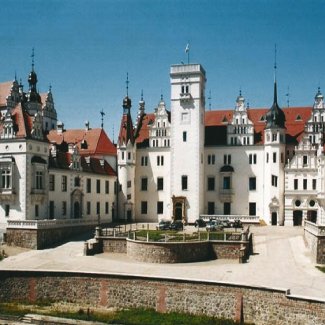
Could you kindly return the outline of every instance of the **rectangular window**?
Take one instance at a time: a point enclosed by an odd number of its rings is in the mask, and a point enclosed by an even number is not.
[[[36,171],[36,189],[43,189],[43,172],[41,171]]]
[[[304,167],[308,165],[308,156],[304,155],[303,158],[303,165]]]
[[[249,215],[251,216],[255,216],[256,214],[256,203],[254,202],[250,202],[249,205]]]
[[[109,202],[105,202],[105,214],[109,214]]]
[[[230,165],[231,163],[231,155],[224,155],[224,165]]]
[[[273,152],[273,163],[276,163],[277,158],[276,155],[277,157],[276,152]]]
[[[49,189],[50,191],[54,191],[55,189],[55,176],[54,174],[50,174],[49,177]]]
[[[163,166],[164,164],[164,156],[157,156],[157,166]]]
[[[90,215],[91,213],[91,202],[89,201],[87,201],[87,205],[86,209],[87,211],[87,215]]]
[[[7,204],[5,206],[5,217],[9,217],[10,211],[10,206],[11,205]]]
[[[66,201],[62,201],[62,215],[65,216],[67,212],[67,202]]]
[[[278,177],[274,175],[271,175],[271,182],[272,186],[277,187],[277,183]]]
[[[187,132],[185,131],[183,131],[183,142],[186,142],[187,140]]]
[[[147,214],[147,201],[141,201],[141,214]]]
[[[294,190],[297,190],[298,188],[298,179],[294,179]]]
[[[256,164],[257,162],[257,155],[255,154],[249,154],[249,164]]]
[[[86,183],[86,189],[87,193],[91,193],[91,179],[89,178],[87,178]]]
[[[100,213],[100,202],[97,202],[96,205],[96,212],[98,216]]]
[[[303,179],[303,189],[306,190],[307,190],[307,179]]]
[[[62,177],[61,181],[62,179],[61,186],[62,192],[66,192],[67,190],[67,176],[62,176]]]
[[[105,194],[109,194],[109,181],[105,181]]]
[[[266,156],[266,163],[270,162],[269,161],[269,153],[267,153]]]
[[[231,203],[229,202],[224,202],[224,215],[230,215],[231,213]]]
[[[157,180],[157,190],[163,190],[164,184],[163,179],[162,177],[158,177]]]
[[[214,215],[215,213],[215,203],[213,202],[208,202],[208,215]]]
[[[163,214],[163,201],[158,201],[157,204],[157,214]]]
[[[208,165],[214,165],[215,163],[215,155],[208,155]]]
[[[183,175],[181,179],[182,185],[182,190],[187,190],[188,188],[188,177],[184,175]]]
[[[131,188],[132,184],[132,182],[131,181],[127,181],[127,188]]]
[[[315,180],[314,178],[312,181],[312,189],[315,190],[316,190],[317,182],[316,178]]]
[[[256,190],[256,177],[250,177],[249,180],[249,190]]]
[[[79,178],[78,176],[74,178],[74,186],[76,187],[80,187],[80,176]]]
[[[131,160],[131,154],[132,153],[128,152],[128,160]]]
[[[148,178],[147,177],[143,177],[142,179],[141,177],[141,191],[147,191],[148,182]]]
[[[215,189],[215,178],[213,177],[208,177],[208,191],[214,191]]]
[[[96,181],[96,193],[100,193],[100,189],[101,191],[100,187],[101,187],[100,184],[101,186],[100,181],[98,178]]]
[[[1,172],[1,188],[8,189],[12,188],[11,187],[11,168],[6,168],[8,169],[2,169]]]
[[[281,163],[284,163],[284,155],[285,154],[281,153]]]
[[[36,218],[39,217],[39,206],[37,205],[35,205],[35,216]]]
[[[231,189],[231,180],[230,176],[224,176],[223,181],[223,189]]]
[[[141,159],[141,166],[147,166],[148,164],[148,157],[146,156],[142,156]]]

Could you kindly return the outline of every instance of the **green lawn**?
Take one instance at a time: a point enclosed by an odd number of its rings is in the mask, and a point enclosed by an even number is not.
[[[88,308],[71,311],[62,311],[57,307],[51,308],[51,304],[45,304],[31,305],[20,303],[0,303],[0,315],[9,315],[22,316],[28,313],[41,314],[50,316],[74,319],[83,320],[103,322],[109,324],[138,325],[183,325],[232,325],[236,324],[233,320],[219,319],[202,315],[194,315],[174,312],[162,314],[150,309],[130,309],[111,312],[107,311],[94,311]]]

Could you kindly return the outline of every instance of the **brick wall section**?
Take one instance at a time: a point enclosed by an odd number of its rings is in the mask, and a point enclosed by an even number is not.
[[[40,229],[36,230],[28,229],[15,229],[7,228],[6,233],[6,243],[9,245],[33,249],[41,249],[48,248],[61,243],[68,240],[73,236],[77,235],[95,228],[92,226],[72,226],[70,227],[66,227],[47,229]]]
[[[196,314],[205,314],[210,316],[230,318],[236,320],[242,319],[247,322],[251,322],[257,325],[293,324],[298,325],[325,324],[325,303],[315,300],[287,297],[284,290],[248,287],[229,284],[198,281],[172,280],[154,278],[116,275],[90,274],[55,272],[0,271],[0,301],[25,301],[69,302],[84,307],[93,307],[97,306],[127,308],[132,307],[153,308],[161,312],[168,312],[175,311]]]

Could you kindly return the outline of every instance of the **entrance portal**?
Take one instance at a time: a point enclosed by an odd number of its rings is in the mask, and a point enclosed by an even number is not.
[[[272,212],[271,219],[271,224],[273,225],[277,225],[277,213],[276,212]]]
[[[186,222],[186,214],[185,207],[186,197],[180,196],[178,197],[174,196],[172,197],[173,207],[173,217],[172,215],[173,220],[180,220],[184,222]]]
[[[79,202],[75,202],[74,205],[74,217],[75,219],[80,218],[80,206]]]
[[[293,225],[296,226],[301,226],[302,224],[302,218],[303,214],[301,210],[295,210],[293,213]]]

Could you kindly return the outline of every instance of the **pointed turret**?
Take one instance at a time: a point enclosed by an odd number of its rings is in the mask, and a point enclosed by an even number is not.
[[[315,99],[313,107],[315,109],[320,109],[325,108],[324,101],[324,97],[320,90],[320,87],[318,87],[318,91],[315,96]]]
[[[141,98],[139,102],[139,107],[136,122],[134,127],[135,133],[134,131],[135,138],[137,137],[141,128],[142,124],[143,118],[145,115],[145,102],[143,98],[143,90],[141,93]]]
[[[279,106],[277,102],[277,86],[276,77],[274,80],[274,98],[272,107],[269,110],[266,114],[266,129],[271,128],[285,128],[285,115],[281,108]]]

